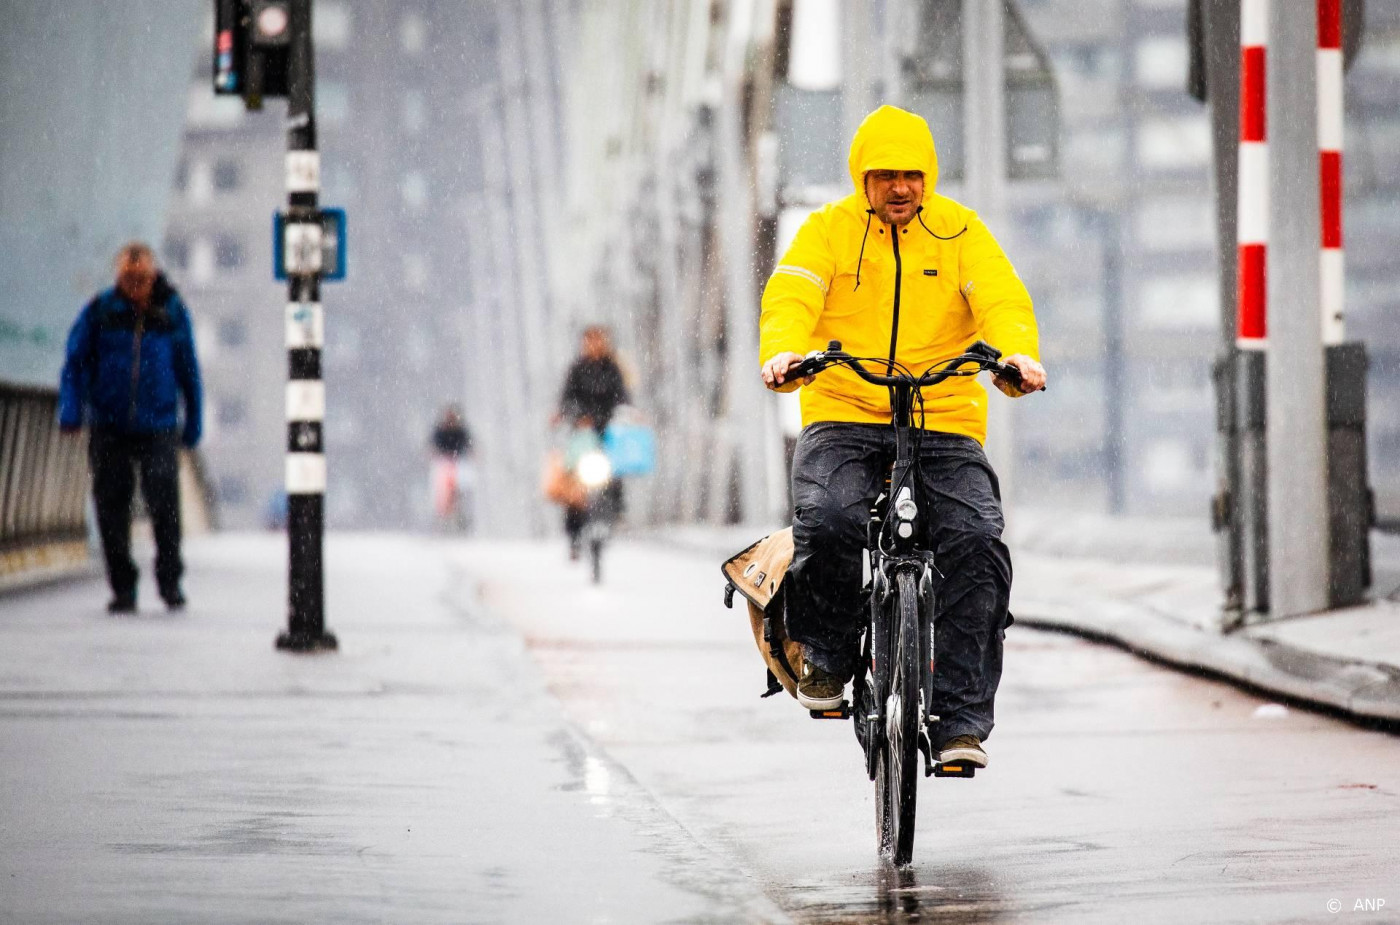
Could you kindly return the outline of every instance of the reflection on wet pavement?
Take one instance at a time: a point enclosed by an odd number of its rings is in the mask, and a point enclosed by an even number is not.
[[[904,925],[908,923],[988,923],[1004,921],[1005,903],[989,871],[975,868],[945,868],[935,875],[910,868],[897,870],[883,867],[872,872],[868,881],[842,890],[821,890],[821,901],[794,909],[794,917],[800,922],[816,925],[874,925]]]

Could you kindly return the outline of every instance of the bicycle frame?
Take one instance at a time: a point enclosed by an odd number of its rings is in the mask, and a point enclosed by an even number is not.
[[[869,627],[866,634],[866,657],[862,661],[872,674],[875,702],[857,713],[857,723],[865,723],[866,740],[876,746],[886,736],[886,703],[890,690],[890,667],[895,623],[899,617],[889,605],[901,571],[911,573],[920,598],[920,635],[926,658],[921,658],[920,703],[924,711],[920,727],[927,716],[928,668],[932,660],[932,554],[922,547],[923,519],[925,509],[919,460],[914,450],[916,427],[913,420],[913,385],[901,382],[892,386],[892,424],[896,437],[895,456],[891,463],[887,491],[875,501],[867,539],[872,588]],[[867,747],[867,770],[873,781],[875,772],[872,747]],[[864,678],[864,668],[854,681],[858,688]],[[912,516],[902,517],[901,510],[912,511]]]

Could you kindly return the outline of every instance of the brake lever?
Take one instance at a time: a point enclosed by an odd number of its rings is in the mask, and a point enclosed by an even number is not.
[[[976,357],[996,363],[1002,355],[1001,351],[982,340],[978,340],[965,350],[964,354]]]

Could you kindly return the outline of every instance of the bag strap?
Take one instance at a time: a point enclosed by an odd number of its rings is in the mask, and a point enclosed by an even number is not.
[[[774,607],[781,607],[785,609],[786,593],[781,588],[777,596],[770,604],[770,608],[764,610],[764,639],[769,643],[770,653],[795,684],[800,680],[788,659],[783,641],[776,638],[772,632],[771,616],[769,611]]]
[[[769,697],[780,692],[784,691],[784,687],[777,679],[770,668],[766,673],[767,677],[767,690],[761,695],[761,699]]]

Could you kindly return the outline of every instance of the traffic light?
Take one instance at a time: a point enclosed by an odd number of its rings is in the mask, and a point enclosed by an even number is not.
[[[219,95],[241,95],[248,110],[261,109],[264,98],[288,96],[288,65],[291,27],[290,0],[215,0],[214,64],[213,75],[214,92]]]

